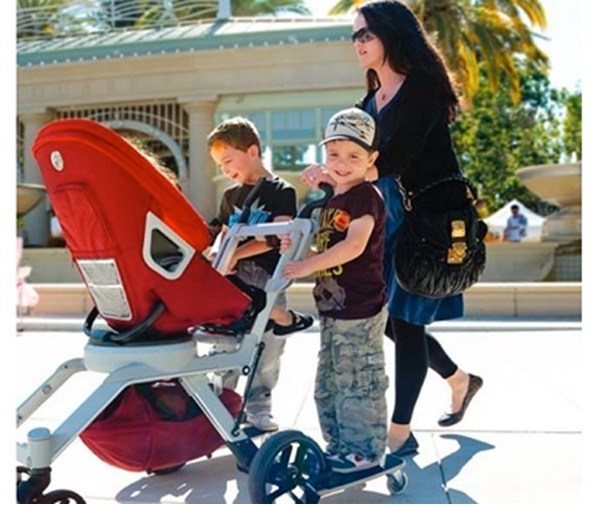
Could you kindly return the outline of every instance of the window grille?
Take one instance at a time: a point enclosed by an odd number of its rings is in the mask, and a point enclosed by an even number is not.
[[[188,178],[189,152],[189,143],[188,114],[181,105],[175,102],[155,102],[144,104],[127,104],[109,107],[66,108],[56,110],[56,119],[79,118],[87,118],[108,124],[121,134],[132,136],[141,141],[145,148],[158,158],[160,162],[170,168],[181,178]],[[174,142],[178,149],[171,148]],[[186,173],[180,173],[183,168]]]

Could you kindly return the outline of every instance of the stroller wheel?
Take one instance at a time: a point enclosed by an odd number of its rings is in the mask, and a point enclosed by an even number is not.
[[[152,470],[147,473],[152,474],[159,475],[159,476],[172,474],[178,472],[184,465],[185,467],[185,463],[181,464],[170,467],[154,470]]]
[[[273,435],[264,442],[254,457],[250,466],[248,481],[250,498],[253,503],[275,503],[278,498],[287,500],[291,499],[296,503],[318,503],[319,496],[314,489],[313,483],[326,469],[325,457],[318,444],[298,431],[288,430]]]
[[[50,492],[42,496],[36,500],[36,503],[59,504],[79,503],[83,504],[87,502],[78,494],[72,491],[68,490],[61,489]]]
[[[17,466],[16,471],[16,477],[17,485],[23,480],[22,477],[23,474],[27,475],[31,474],[28,468],[23,466]]]

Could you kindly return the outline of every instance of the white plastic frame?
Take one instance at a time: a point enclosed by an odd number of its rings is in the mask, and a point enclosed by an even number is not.
[[[194,248],[189,244],[153,213],[149,211],[146,216],[146,220],[144,234],[144,241],[142,249],[143,258],[148,267],[163,277],[170,280],[174,280],[179,278],[185,270],[196,252]],[[156,229],[161,232],[181,249],[183,253],[183,257],[176,269],[171,273],[156,263],[152,257],[151,253],[152,237],[152,231]]]

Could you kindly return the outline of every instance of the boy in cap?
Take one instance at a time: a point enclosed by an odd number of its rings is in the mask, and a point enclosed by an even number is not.
[[[387,413],[385,395],[388,382],[384,367],[383,333],[386,316],[383,271],[383,251],[385,216],[384,202],[377,188],[365,179],[378,155],[375,145],[375,122],[369,114],[355,107],[335,113],[328,122],[322,143],[326,151],[326,168],[336,184],[334,195],[320,213],[320,228],[316,240],[317,252],[300,261],[288,263],[283,269],[288,278],[299,278],[316,272],[314,295],[320,316],[321,340],[315,390],[315,397],[320,423],[332,470],[343,474],[378,466],[385,452],[387,433]],[[289,237],[282,239],[282,250],[289,248]]]

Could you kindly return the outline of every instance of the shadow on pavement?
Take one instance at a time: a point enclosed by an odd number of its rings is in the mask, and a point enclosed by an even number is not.
[[[139,480],[122,489],[114,498],[121,503],[160,503],[174,497],[186,503],[249,503],[250,499],[247,490],[247,476],[237,470],[234,457],[230,455],[215,457],[188,464],[176,473],[161,476],[150,475]]]
[[[170,475],[160,476],[153,475],[142,478],[121,490],[115,498],[119,503],[159,503],[174,498],[187,503],[249,503],[249,497],[247,489],[247,476],[236,469],[234,456],[226,455],[188,464],[178,472]],[[469,496],[460,490],[447,487],[447,483],[457,476],[477,453],[495,448],[491,444],[469,437],[457,434],[443,434],[440,438],[448,440],[455,440],[459,445],[458,449],[445,457],[422,468],[417,465],[412,458],[406,460],[406,470],[409,480],[408,488],[402,495],[394,496],[365,489],[367,485],[363,484],[321,499],[323,503],[459,503],[466,504],[477,503]]]
[[[495,448],[495,446],[473,438],[457,434],[444,434],[439,437],[448,440],[455,440],[459,445],[458,449],[454,452],[444,457],[441,461],[440,469],[448,498],[448,503],[459,504],[466,504],[477,503],[469,496],[460,490],[449,487],[448,482],[455,478],[467,464],[477,453]]]

